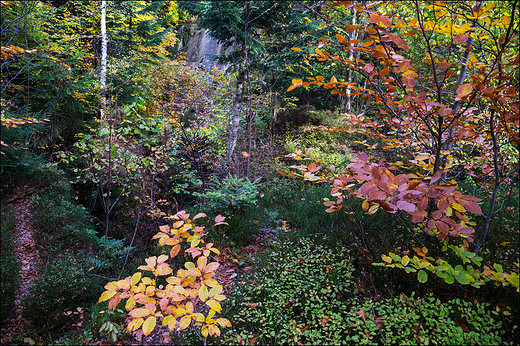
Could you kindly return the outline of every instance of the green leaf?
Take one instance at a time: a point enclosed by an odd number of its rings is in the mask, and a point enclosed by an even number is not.
[[[423,270],[420,270],[418,273],[418,281],[422,283],[425,283],[426,282],[428,277],[427,273]]]
[[[445,278],[445,282],[449,284],[453,284],[454,282],[454,277],[448,274]]]
[[[466,275],[464,271],[459,271],[456,275],[455,277],[459,283],[465,285],[470,284],[470,281]]]

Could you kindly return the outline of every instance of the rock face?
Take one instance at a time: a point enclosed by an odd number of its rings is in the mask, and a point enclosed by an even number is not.
[[[222,44],[219,44],[218,41],[210,36],[208,30],[203,29],[194,34],[196,35],[189,40],[187,51],[187,63],[192,66],[196,66],[209,69],[209,70],[214,66],[221,70],[226,70],[229,66],[220,64],[216,61],[213,60],[220,55],[225,54],[222,48]]]

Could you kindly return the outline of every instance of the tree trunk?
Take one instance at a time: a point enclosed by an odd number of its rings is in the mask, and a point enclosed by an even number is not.
[[[102,0],[101,3],[101,55],[100,72],[101,94],[101,119],[104,123],[106,119],[106,84],[107,62],[107,43],[106,20],[106,0]]]
[[[235,98],[234,100],[233,111],[230,128],[228,150],[226,156],[226,164],[229,164],[231,162],[231,158],[236,146],[238,134],[239,125],[240,121],[240,116],[243,100],[244,91],[245,75],[245,69],[242,65],[237,77],[237,86]]]
[[[351,96],[351,87],[350,85],[353,81],[353,76],[352,69],[351,67],[348,71],[348,77],[347,81],[349,84],[346,89],[346,110],[347,112],[351,112],[352,107],[351,105],[352,101]],[[351,25],[357,25],[357,11],[355,8],[351,8]],[[356,38],[357,38],[356,31],[350,32],[349,39],[352,40]],[[354,55],[354,53],[352,49],[349,53],[348,58],[351,61],[353,61]]]
[[[473,19],[470,26],[466,48],[464,54],[462,58],[462,63],[456,83],[454,90],[454,95],[456,98],[457,94],[458,86],[463,84],[467,74],[468,64],[473,42],[473,38],[470,34],[474,32],[477,22],[477,19]],[[454,136],[454,130],[452,125],[448,130],[448,135],[446,141],[445,141],[443,150],[448,151],[453,147],[455,137]],[[455,117],[459,111],[460,101],[456,100],[452,105],[452,113]],[[476,3],[474,10],[477,11],[481,8],[482,4],[482,0]],[[443,172],[441,181],[446,181],[447,172]],[[442,164],[444,167],[445,162],[444,158]]]

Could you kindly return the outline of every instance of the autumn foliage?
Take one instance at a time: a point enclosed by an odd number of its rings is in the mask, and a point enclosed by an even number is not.
[[[423,232],[438,239],[443,252],[450,251],[457,255],[467,267],[451,266],[446,260],[425,255],[428,249],[416,251],[419,257],[402,257],[392,253],[382,257],[386,266],[404,268],[408,272],[417,272],[419,281],[424,283],[428,277],[423,269],[429,270],[449,283],[471,284],[477,287],[485,281],[493,280],[518,287],[518,273],[504,273],[500,265],[480,270],[472,268],[481,264],[477,253],[489,230],[489,220],[496,213],[495,204],[499,186],[518,178],[518,162],[519,136],[518,93],[512,76],[518,73],[519,54],[512,54],[514,23],[516,8],[504,16],[491,4],[483,7],[478,1],[469,14],[438,0],[434,6],[415,1],[412,19],[402,20],[394,3],[387,5],[372,3],[365,6],[348,1],[340,1],[333,5],[355,10],[364,15],[366,25],[344,25],[333,39],[320,39],[318,47],[310,49],[292,48],[319,63],[340,64],[345,70],[357,73],[363,83],[348,82],[338,77],[311,76],[304,79],[295,78],[288,90],[314,85],[331,90],[332,94],[345,95],[347,91],[373,105],[373,113],[350,113],[344,128],[313,127],[305,130],[342,131],[356,133],[372,140],[373,145],[363,141],[354,142],[386,158],[378,159],[366,152],[358,151],[349,166],[337,173],[325,172],[308,153],[297,152],[286,156],[298,160],[309,160],[306,164],[292,165],[289,176],[302,176],[305,180],[331,183],[333,199],[324,203],[328,212],[349,211],[344,201],[351,196],[363,199],[362,207],[369,215],[381,209],[389,213],[399,213],[414,224],[414,233]],[[477,197],[461,193],[456,177],[471,176],[481,189],[487,189],[492,202],[490,210],[483,212]],[[442,48],[443,43],[455,47],[462,44],[462,53],[454,60],[452,50]],[[484,217],[484,228],[475,230],[475,217]],[[356,32],[361,39],[348,39],[348,33]],[[476,44],[487,49],[478,52],[472,49]],[[343,56],[354,52],[351,59]]]
[[[207,216],[202,213],[195,215],[191,220],[186,212],[180,211],[172,218],[176,220],[172,226],[165,225],[160,227],[160,231],[151,239],[158,239],[160,247],[169,246],[170,252],[147,258],[146,264],[137,268],[145,272],[150,272],[151,277],[145,276],[140,271],[122,280],[110,282],[104,286],[106,290],[102,294],[98,302],[109,301],[108,308],[112,309],[118,306],[121,301],[126,299],[125,307],[131,320],[125,329],[130,332],[141,330],[145,336],[149,335],[154,329],[159,321],[171,331],[183,330],[189,327],[192,322],[196,326],[201,326],[201,332],[204,337],[211,335],[220,335],[219,327],[230,327],[231,323],[226,318],[215,318],[215,314],[221,311],[220,301],[227,299],[222,293],[223,287],[214,277],[220,263],[211,261],[211,253],[220,254],[219,250],[213,247],[212,243],[204,244],[203,237],[206,230],[204,226],[196,226],[192,221]],[[194,262],[188,261],[173,274],[174,270],[168,262],[177,257],[183,247],[187,247],[182,253],[186,259],[189,254]],[[224,224],[224,217],[217,216],[213,227]],[[206,315],[199,311],[207,311]]]

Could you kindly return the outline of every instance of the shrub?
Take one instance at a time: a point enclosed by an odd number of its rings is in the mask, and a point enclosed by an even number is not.
[[[89,304],[100,293],[98,280],[92,277],[87,277],[86,272],[78,261],[75,256],[69,253],[65,252],[52,259],[43,272],[40,278],[34,282],[30,290],[30,294],[24,303],[24,313],[35,327],[44,327],[53,334],[70,323],[70,318],[62,314],[68,310],[74,310],[79,306]]]
[[[33,222],[38,231],[38,236],[45,238],[51,238],[72,243],[80,240],[84,240],[83,232],[87,227],[87,212],[85,207],[75,204],[72,199],[70,189],[70,184],[65,181],[61,180],[52,184],[32,199],[33,218]]]
[[[18,285],[18,275],[20,268],[20,266],[14,255],[13,246],[13,236],[16,224],[16,220],[11,208],[6,206],[2,206],[1,211],[0,238],[1,244],[0,261],[1,291],[0,297],[1,301],[0,306],[0,321],[5,321],[12,307],[15,296],[15,292]]]

